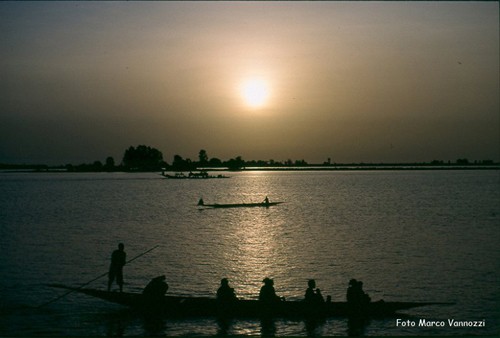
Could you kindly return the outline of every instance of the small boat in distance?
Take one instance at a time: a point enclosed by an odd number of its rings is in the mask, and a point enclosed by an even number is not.
[[[283,203],[285,202],[270,202],[267,197],[266,198],[263,202],[253,203],[242,203],[222,204],[214,203],[216,204],[205,204],[203,200],[204,199],[200,199],[197,205],[200,207],[215,208],[230,208],[251,207],[268,207],[278,205]]]
[[[175,173],[174,175],[166,174],[164,170],[161,174],[161,175],[168,179],[207,179],[224,178],[228,178],[230,177],[221,174],[217,175],[209,175],[207,171],[194,172],[190,171],[188,175],[187,175],[182,172]]]
[[[228,204],[207,204],[199,205],[199,206],[211,208],[229,208],[248,207],[268,207],[278,205],[283,203],[285,202],[272,202],[266,203],[262,202],[260,203],[248,203]]]

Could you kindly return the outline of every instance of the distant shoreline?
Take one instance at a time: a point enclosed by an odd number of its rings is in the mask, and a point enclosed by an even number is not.
[[[398,166],[389,166],[382,165],[378,166],[348,166],[326,167],[308,167],[296,168],[292,167],[262,168],[245,168],[240,171],[366,171],[395,170],[500,170],[500,165],[486,166],[450,166],[444,167],[422,166],[406,166],[402,165]],[[235,171],[233,170],[226,170],[229,171]]]
[[[225,167],[208,167],[198,168],[192,171],[212,171],[237,172],[260,171],[385,171],[401,171],[436,170],[440,171],[447,170],[500,170],[500,164],[480,165],[468,164],[470,165],[437,165],[425,164],[421,165],[399,164],[394,165],[388,164],[378,164],[374,165],[370,164],[345,164],[347,165],[311,166],[295,167],[295,166],[263,167],[246,167],[236,170]],[[80,173],[84,172],[91,173],[119,173],[172,172],[188,172],[191,170],[176,170],[171,168],[160,170],[126,170],[118,168],[115,170],[105,170],[95,171],[89,170],[85,171],[71,170],[64,168],[34,166],[36,167],[22,166],[13,167],[9,168],[0,166],[0,173]]]

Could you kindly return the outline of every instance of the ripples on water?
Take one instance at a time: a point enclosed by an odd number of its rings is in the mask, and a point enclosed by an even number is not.
[[[315,278],[324,295],[331,295],[334,300],[344,300],[348,279],[363,279],[365,289],[374,300],[415,301],[453,301],[457,305],[421,308],[408,311],[414,318],[472,320],[487,320],[487,328],[433,329],[396,327],[394,319],[370,321],[363,332],[368,335],[404,335],[499,334],[500,263],[500,195],[498,171],[384,171],[316,172],[233,172],[229,180],[167,180],[156,174],[0,174],[0,241],[3,253],[0,261],[1,281],[0,335],[212,335],[216,334],[343,335],[347,334],[347,320],[331,319],[314,328],[301,321],[278,321],[264,325],[257,321],[235,320],[226,327],[210,319],[182,321],[147,320],[129,310],[81,295],[72,294],[42,309],[28,308],[56,298],[62,291],[45,287],[46,283],[60,283],[78,286],[107,271],[110,253],[120,241],[125,243],[129,259],[159,244],[159,248],[125,267],[126,290],[139,292],[152,277],[166,273],[172,295],[213,296],[222,277],[228,277],[240,298],[255,299],[265,276],[274,278],[277,292],[288,299],[302,299],[308,279]],[[261,202],[267,194],[272,201],[286,201],[281,205],[269,208],[197,210],[196,203],[201,196],[208,203]],[[104,289],[107,280],[100,279],[89,286]]]

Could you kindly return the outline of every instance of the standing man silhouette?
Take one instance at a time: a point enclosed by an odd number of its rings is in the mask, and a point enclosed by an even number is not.
[[[108,291],[110,291],[112,284],[116,277],[116,281],[119,286],[121,293],[123,290],[123,267],[126,262],[126,254],[124,250],[124,243],[119,243],[117,250],[113,251],[111,258],[111,262],[109,270],[108,279]]]

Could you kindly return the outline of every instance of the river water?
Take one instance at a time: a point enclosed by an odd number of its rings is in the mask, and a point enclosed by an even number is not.
[[[289,299],[302,299],[309,278],[314,278],[323,294],[332,296],[333,301],[344,300],[349,279],[356,278],[364,282],[364,288],[373,300],[451,302],[455,304],[424,307],[405,311],[402,320],[416,323],[415,327],[398,325],[397,318],[370,321],[362,330],[364,335],[494,335],[500,333],[500,177],[498,170],[389,171],[317,171],[250,171],[231,173],[229,179],[195,180],[168,180],[155,173],[0,173],[0,336],[54,336],[237,335],[319,336],[348,334],[348,324],[345,318],[331,318],[313,328],[298,320],[279,320],[264,324],[257,320],[236,320],[225,326],[210,318],[183,320],[149,319],[120,306],[75,293],[43,307],[36,307],[60,296],[65,291],[46,286],[51,282],[79,286],[107,272],[111,252],[123,241],[129,259],[157,245],[155,249],[124,267],[125,291],[140,292],[151,278],[165,273],[171,294],[213,297],[222,277],[228,277],[239,298],[256,299],[264,277],[274,278],[277,293]],[[261,202],[265,197],[286,203],[270,208],[246,208],[199,210],[196,204],[201,196],[206,203]],[[447,320],[484,322],[484,327],[453,327]],[[421,327],[420,319],[445,321],[445,327]],[[106,288],[106,277],[93,281],[88,287]]]

